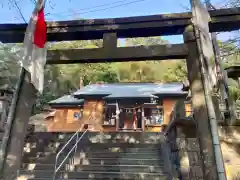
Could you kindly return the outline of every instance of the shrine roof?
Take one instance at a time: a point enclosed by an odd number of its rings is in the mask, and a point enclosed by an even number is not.
[[[73,96],[80,98],[84,98],[84,96],[97,96],[97,95],[108,98],[127,97],[154,97],[164,95],[168,96],[167,95],[171,96],[187,94],[182,90],[183,88],[183,84],[181,83],[115,83],[111,84],[93,84],[86,86],[72,94],[75,95]]]
[[[111,84],[94,84],[88,85],[83,88],[78,90],[74,93],[71,95],[66,95],[55,100],[49,102],[48,104],[51,106],[58,105],[62,107],[64,106],[75,105],[75,106],[84,104],[83,103],[85,98],[94,97],[100,97],[104,99],[111,99],[134,98],[155,98],[167,96],[170,97],[183,96],[187,94],[187,92],[182,90],[183,88],[183,84],[181,83],[115,83]]]
[[[65,106],[72,105],[81,105],[85,102],[84,101],[83,99],[78,99],[71,95],[67,95],[63,96],[55,100],[49,102],[48,104],[51,106],[56,105],[60,105],[62,106],[67,105]]]

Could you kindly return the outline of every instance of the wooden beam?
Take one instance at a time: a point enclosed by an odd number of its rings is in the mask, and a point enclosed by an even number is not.
[[[57,41],[80,40],[102,39],[104,33],[110,33],[114,32],[117,33],[118,38],[137,37],[157,36],[170,35],[176,35],[184,33],[184,28],[191,23],[191,19],[192,17],[191,12],[185,12],[183,13],[167,14],[146,16],[130,17],[110,19],[95,19],[83,20],[63,21],[49,22],[47,23],[48,29],[48,41]],[[212,20],[209,24],[210,32],[238,30],[240,27],[240,8],[230,8],[226,9],[215,10],[209,11],[212,18]],[[4,43],[10,43],[23,42],[23,40],[27,24],[0,24],[0,40]]]
[[[47,64],[60,64],[83,63],[90,63],[113,62],[135,61],[148,60],[154,60],[177,59],[182,59],[186,58],[187,54],[187,47],[183,44],[176,44],[172,45],[163,45],[147,46],[125,47],[116,48],[106,52],[104,48],[88,49],[83,49],[61,50],[54,50],[48,51],[47,58]]]

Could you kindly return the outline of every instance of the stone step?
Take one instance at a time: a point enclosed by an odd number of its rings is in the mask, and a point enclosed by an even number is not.
[[[100,144],[102,143],[96,144],[98,143],[85,144],[79,143],[78,148],[77,146],[77,151],[81,151],[102,152],[100,153],[117,151],[124,152],[144,152],[161,151],[161,145],[159,144],[138,144],[118,143],[113,143],[105,144],[107,143]],[[58,146],[60,147],[45,148],[41,148],[37,147],[33,148],[24,148],[24,156],[29,156],[44,155],[48,155],[55,154],[60,151],[63,145]],[[63,155],[64,153],[66,154],[71,150],[74,144],[73,142],[72,144],[69,144],[63,151]]]
[[[119,172],[121,171],[115,172],[106,172],[90,171],[86,172],[85,171],[81,172],[58,172],[57,177],[57,179],[65,178],[66,179],[126,179],[130,180],[136,179],[140,180],[141,179],[150,179],[157,180],[160,178],[162,179],[167,176],[166,175],[162,173],[154,173],[134,172]],[[25,171],[20,171],[21,175],[20,177],[33,178],[51,178],[53,174],[53,172],[44,170],[44,171],[39,170],[33,171],[29,171],[23,170]]]
[[[92,171],[111,172],[121,171],[126,172],[157,172],[161,173],[165,172],[163,164],[162,166],[144,165],[114,165],[116,166],[108,165],[67,165],[61,167],[60,170],[65,171],[78,171],[76,172],[85,171]],[[46,170],[50,171],[51,169],[53,172],[54,168],[54,165],[52,164],[38,164],[33,163],[29,164],[23,164],[22,166],[22,170]]]
[[[86,149],[84,148],[93,149],[100,148],[98,149],[115,148],[121,148],[125,149],[130,148],[137,148],[142,149],[140,148],[151,149],[158,149],[162,147],[162,144],[158,143],[160,144],[154,144],[140,143],[136,144],[138,143],[84,143],[81,142],[78,144],[78,148],[81,148]]]
[[[104,140],[105,139],[114,139],[112,140],[120,139],[124,139],[126,140],[131,138],[138,139],[159,139],[163,137],[164,137],[164,135],[163,133],[149,132],[101,132],[103,133],[95,132],[88,132],[88,133],[84,135],[84,138],[92,139],[95,138]]]
[[[163,175],[164,176],[161,176],[149,178],[147,180],[168,180],[168,177]],[[55,180],[88,180],[93,178],[79,178],[75,179],[77,178],[72,179],[68,178],[59,178]],[[120,178],[105,178],[107,177],[101,178],[100,177],[96,179],[101,180],[128,180],[128,179]],[[54,180],[51,178],[29,178],[26,180]],[[141,179],[135,178],[137,179],[129,179],[130,180],[145,180],[147,179]],[[20,180],[22,179],[17,179]],[[93,179],[95,179],[94,177]]]
[[[54,164],[56,159],[56,155],[49,155],[51,156],[35,157],[23,157],[22,162],[23,163],[31,163],[35,162],[33,163],[49,164]],[[61,155],[63,156],[59,156],[58,160],[59,162],[64,160],[65,156],[66,155]],[[70,157],[69,160],[73,158],[71,157]],[[67,159],[66,162],[68,161]]]
[[[75,158],[73,162],[76,166],[77,164],[82,165],[102,165],[152,165],[156,166],[165,164],[164,163],[163,160],[160,160],[156,158],[154,159],[142,159],[124,158],[86,158],[80,159]]]
[[[44,143],[62,142],[65,142],[69,140],[72,136],[75,133],[59,133],[43,132],[34,132],[34,133],[24,141],[27,143],[41,143],[39,144]]]
[[[84,152],[99,153],[103,154],[115,152],[130,153],[148,153],[157,152],[158,154],[161,153],[161,147],[153,146],[146,147],[141,147],[127,146],[129,147],[119,146],[109,147],[104,145],[100,145],[97,147],[93,145],[94,146],[80,146],[77,148],[77,152]],[[29,152],[24,152],[24,157],[30,157],[43,156],[47,156],[54,155],[58,153],[60,149],[54,149],[56,150],[51,149],[47,149],[40,151],[36,149],[33,149]],[[70,147],[63,150],[62,154],[66,154],[73,148],[71,147]]]
[[[77,150],[77,152],[81,153],[85,153],[86,152],[90,154],[103,154],[104,157],[104,154],[121,153],[132,153],[147,154],[151,154],[156,153],[157,156],[161,155],[161,148],[155,147],[149,148],[145,147],[143,148],[131,147],[127,148],[117,147],[108,148],[110,147],[97,148],[91,147],[87,146],[89,147],[79,147]],[[43,157],[48,156],[46,157],[52,156],[56,156],[57,152],[37,152],[33,151],[35,152],[24,153],[24,158],[35,157]],[[61,154],[66,155],[69,153],[69,149],[65,149]]]
[[[57,180],[99,179],[110,180],[131,180],[139,179],[158,180],[167,180],[166,172],[164,166],[163,155],[161,151],[164,137],[161,133],[143,133],[135,132],[131,133],[127,132],[103,133],[88,132],[85,136],[79,143],[75,153],[74,152],[60,169]],[[52,135],[47,133],[42,136],[36,135],[27,140],[28,144],[28,152],[24,152],[20,174],[29,180],[52,180],[54,170],[54,166],[57,152],[61,149],[72,135],[71,133],[65,134],[56,134]],[[75,139],[68,144],[68,145],[58,159],[58,164],[60,164],[75,143]]]
[[[159,178],[159,177],[163,176],[167,177],[163,174],[157,173],[143,173],[137,172],[133,173],[123,172],[83,172],[79,173],[69,173],[68,176],[69,179],[78,179],[82,178],[97,179],[124,179],[128,180],[139,179],[137,180],[143,179],[143,180],[147,179],[151,179],[158,180]]]
[[[57,152],[62,149],[62,147],[67,143],[65,142],[53,142],[51,143],[33,143],[31,144],[25,143],[24,149],[24,153],[37,153],[39,152],[44,153],[42,152],[48,153],[52,153]],[[69,144],[68,143],[68,147],[73,147],[71,146],[75,145],[75,142],[74,141]]]
[[[96,156],[100,155],[103,157],[107,155],[107,154],[112,155],[119,155],[128,154],[126,155],[133,154],[139,154],[147,156],[147,154],[154,154],[157,156],[161,156],[162,154],[162,150],[163,149],[154,147],[144,148],[140,148],[134,147],[136,148],[131,147],[127,148],[123,147],[111,147],[113,148],[107,147],[103,147],[99,148],[91,147],[87,146],[89,147],[83,147],[85,148],[79,147],[76,151],[76,153],[84,153],[89,155]],[[23,156],[23,159],[37,157],[45,157],[56,156],[59,151],[53,151],[49,152],[45,151],[45,152],[34,151],[32,152],[25,152]],[[75,153],[75,149],[70,148],[68,149],[64,149],[61,154],[62,155],[67,155],[71,149],[73,153],[74,151]]]
[[[152,144],[158,144],[163,142],[164,138],[164,136],[157,136],[157,135],[145,137],[140,136],[138,137],[133,136],[129,135],[121,135],[113,137],[110,136],[112,135],[101,135],[91,136],[93,135],[88,136],[86,135],[81,141],[81,142],[88,143],[128,143],[137,144],[141,143]]]
[[[132,152],[132,151],[141,152],[146,151],[144,152],[152,151],[156,151],[161,150],[162,147],[161,144],[139,144],[121,143],[93,143],[89,144],[79,143],[77,147],[77,151],[92,151],[90,152],[95,151],[100,152],[108,150],[117,150],[125,152],[129,151]],[[68,147],[63,151],[68,151],[72,148]]]
[[[102,165],[120,165],[118,164],[125,165],[153,165],[157,166],[159,165],[163,165],[164,161],[161,159],[156,158],[148,159],[147,158],[143,159],[137,158],[139,159],[129,158],[79,158],[75,157],[77,158],[68,158],[70,159],[66,160],[66,164],[85,165],[91,164]],[[31,158],[29,159],[24,161],[23,163],[27,164],[28,163],[32,163],[34,162],[40,164],[55,164],[55,158],[50,158],[52,159],[46,158],[37,159],[32,160]],[[59,159],[57,164],[60,164],[64,158],[65,157],[63,157]]]
[[[130,158],[139,159],[143,158],[146,159],[153,159],[158,158],[158,159],[162,157],[162,153],[160,152],[149,152],[141,153],[123,152],[111,152],[107,153],[95,152],[76,152],[75,155],[75,157],[79,157],[84,158],[82,157],[99,158]]]
[[[87,132],[84,136],[84,140],[90,140],[90,142],[102,142],[106,141],[109,142],[109,140],[124,140],[124,142],[129,142],[131,139],[140,140],[141,142],[145,142],[141,140],[154,142],[164,138],[164,137],[163,133],[145,132],[108,132],[104,133],[94,132]],[[65,142],[69,140],[72,136],[75,133],[59,133],[39,132],[35,132],[35,133],[30,136],[30,137],[26,139],[26,142],[32,143],[39,142],[37,143],[57,142]],[[80,137],[82,133],[79,133],[79,137]]]
[[[125,147],[127,146],[119,146],[108,147],[103,145],[99,147],[92,145],[90,146],[84,146],[86,147],[80,146],[78,147],[78,151],[97,152],[102,153],[119,152],[125,152],[142,153],[160,152],[161,152],[161,146],[151,145],[153,146],[149,145],[147,147],[147,145],[140,147],[134,146],[130,147],[132,146]]]
[[[52,169],[53,171],[54,167],[54,164],[44,164],[38,163],[32,162],[34,163],[24,163],[21,165],[21,169],[24,170],[50,170]],[[65,170],[63,169],[65,169],[64,165],[61,169]]]
[[[114,157],[119,158],[123,157],[138,158],[143,158],[141,157],[148,158],[155,158],[162,157],[162,152],[158,151],[146,152],[109,152],[96,152],[98,151],[92,152],[86,151],[82,151],[80,152],[76,152],[74,156],[77,157],[93,157],[91,158],[98,157],[104,158],[107,157]],[[24,156],[24,159],[29,159],[30,157],[33,161],[34,158],[38,159],[43,158],[53,158],[55,159],[57,154],[37,154],[37,155],[32,154],[28,154]],[[61,156],[65,157],[67,154],[68,153],[64,153],[59,156]]]
[[[107,165],[76,165],[78,166],[74,166],[74,171],[91,171],[108,172],[135,172],[152,173],[161,173],[161,174],[165,172],[164,167],[165,166],[161,166],[143,165]],[[71,167],[70,168],[71,170]]]
[[[67,164],[76,164],[74,165],[81,164],[85,165],[88,164],[103,164],[112,165],[116,164],[131,165],[137,164],[138,165],[144,164],[145,165],[161,165],[165,162],[163,162],[163,158],[160,156],[145,157],[141,156],[135,157],[128,156],[118,157],[80,157],[80,155],[76,155],[73,157],[68,158],[65,162]],[[56,156],[48,156],[50,157],[45,157],[39,158],[35,157],[25,158],[22,162],[26,164],[33,163],[33,162],[39,164],[53,164],[54,166],[55,162]],[[65,156],[60,156],[57,164],[59,164],[64,160]]]

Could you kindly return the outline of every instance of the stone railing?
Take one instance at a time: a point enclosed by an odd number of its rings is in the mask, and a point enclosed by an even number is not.
[[[165,135],[166,141],[170,148],[170,159],[175,178],[184,179],[202,179],[202,172],[200,156],[200,152],[199,143],[197,137],[195,124],[192,118],[192,113],[191,106],[190,102],[186,102],[180,99],[176,104],[171,114],[169,123],[165,129]]]

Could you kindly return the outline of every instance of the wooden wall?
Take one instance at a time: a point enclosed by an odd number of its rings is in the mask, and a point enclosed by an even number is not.
[[[111,132],[116,131],[116,126],[108,125],[103,125],[103,120],[104,116],[103,112],[104,108],[104,102],[102,101],[87,101],[85,100],[83,111],[83,115],[81,119],[77,120],[74,120],[74,113],[81,111],[77,108],[69,108],[57,109],[53,120],[50,124],[48,128],[49,133],[50,132],[74,132],[78,130],[81,126],[83,124],[90,124],[90,127],[92,131],[102,131]],[[163,100],[164,116],[164,124],[168,124],[170,115],[176,102],[177,102],[177,99],[169,99],[171,98]],[[161,132],[162,130],[162,125],[147,125],[144,127],[144,131],[151,132]],[[94,117],[93,118],[89,120],[90,117]]]
[[[74,119],[74,114],[75,112],[79,112],[81,110],[78,108],[65,108],[57,109],[52,123],[49,126],[48,131],[51,132],[74,132],[78,130],[81,126],[83,124],[89,124],[92,131],[101,131],[102,129],[103,108],[103,101],[85,101],[83,111],[83,115],[81,119],[77,120]]]

